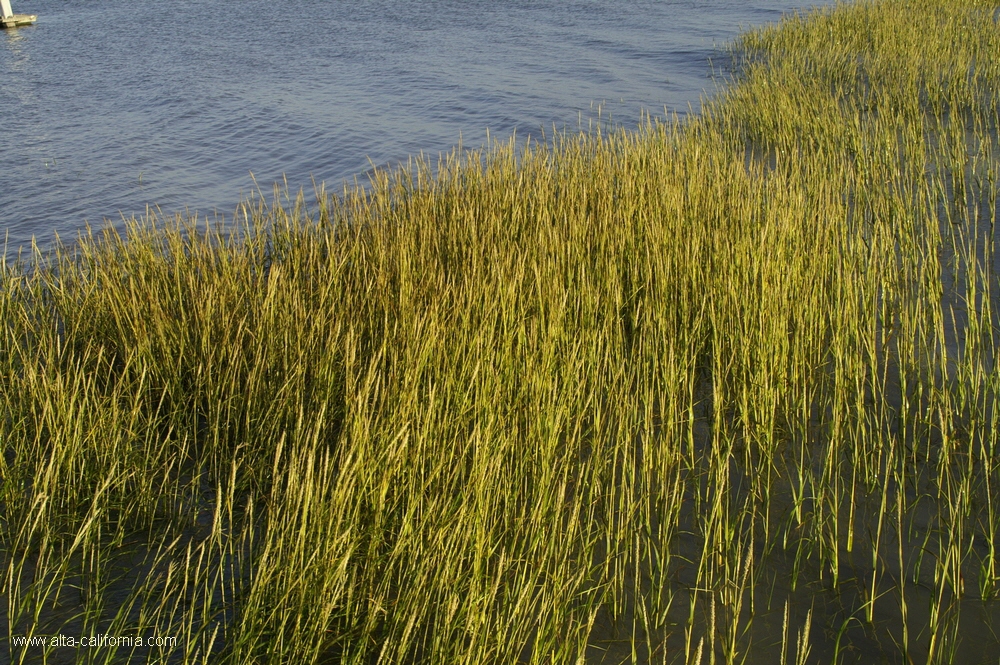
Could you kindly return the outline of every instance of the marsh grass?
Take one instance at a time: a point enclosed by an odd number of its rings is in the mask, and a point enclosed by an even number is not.
[[[996,237],[1000,34],[995,4],[979,0],[887,0],[840,5],[747,33],[733,47],[740,74],[697,118],[650,121],[635,132],[603,128],[518,147],[512,142],[373,174],[371,186],[318,197],[313,209],[281,192],[248,200],[229,227],[153,215],[0,268],[0,533],[5,652],[13,662],[314,663],[618,663],[985,662],[996,653],[1000,582]],[[178,636],[176,649],[17,649],[14,637],[61,633]]]

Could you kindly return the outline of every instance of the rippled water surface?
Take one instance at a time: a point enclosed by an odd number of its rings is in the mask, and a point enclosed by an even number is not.
[[[38,14],[37,25],[0,32],[0,236],[7,231],[11,250],[36,238],[44,247],[56,232],[69,239],[86,225],[143,213],[147,206],[229,216],[241,197],[285,178],[293,191],[322,181],[335,190],[376,165],[394,164],[419,151],[434,155],[458,144],[477,147],[489,136],[500,139],[586,124],[600,105],[619,124],[636,126],[643,108],[655,115],[697,107],[702,92],[714,90],[710,60],[742,27],[776,20],[807,0],[641,0],[543,2],[516,0],[290,0],[286,2],[182,0],[13,0],[14,12]]]

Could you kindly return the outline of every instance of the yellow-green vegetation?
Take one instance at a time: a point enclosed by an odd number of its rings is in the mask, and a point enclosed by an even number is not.
[[[2,269],[0,300],[0,437],[3,652],[17,662],[312,663],[618,663],[995,662],[1000,621],[1000,458],[996,231],[1000,70],[1000,3],[983,0],[889,0],[841,5],[748,33],[733,48],[739,75],[697,118],[652,122],[638,131],[598,130],[519,148],[513,142],[376,175],[371,186],[320,198],[312,213],[300,199],[250,200],[233,229],[149,218]],[[177,647],[22,648],[14,638],[55,635],[177,636]]]

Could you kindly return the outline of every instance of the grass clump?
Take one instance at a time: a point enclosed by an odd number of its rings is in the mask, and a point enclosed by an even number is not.
[[[998,5],[980,0],[886,0],[835,6],[745,34],[734,47],[740,75],[698,118],[649,122],[637,131],[599,129],[517,149],[513,142],[376,174],[371,186],[320,196],[312,212],[298,198],[250,199],[233,229],[150,217],[0,270],[0,557],[5,650],[14,662],[314,663],[985,662],[997,645],[1000,526],[1000,462],[997,455],[997,175]],[[18,646],[17,638],[56,635],[175,636],[177,645],[120,644],[97,649]]]

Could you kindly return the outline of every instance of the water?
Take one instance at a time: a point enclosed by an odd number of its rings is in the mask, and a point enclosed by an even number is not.
[[[240,199],[285,178],[293,191],[323,182],[333,191],[377,165],[395,164],[420,151],[433,156],[458,144],[476,148],[490,137],[527,136],[588,122],[598,106],[618,124],[636,126],[643,108],[655,115],[698,108],[701,94],[715,89],[710,59],[745,26],[774,21],[808,0],[635,0],[544,3],[521,0],[291,0],[287,2],[182,0],[126,2],[119,0],[13,0],[15,12],[38,14],[37,26],[0,32],[0,239],[7,232],[10,252],[36,238],[45,247],[56,234],[71,240],[84,226],[144,213],[148,204],[168,213],[183,211],[229,216]]]

